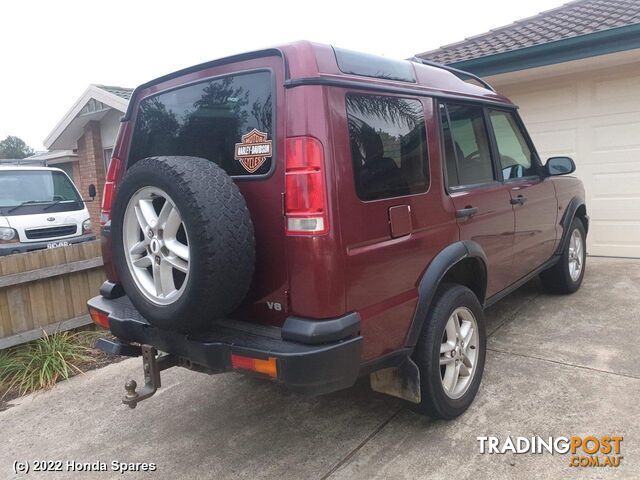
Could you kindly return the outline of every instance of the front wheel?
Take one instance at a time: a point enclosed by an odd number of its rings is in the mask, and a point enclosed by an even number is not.
[[[561,253],[559,261],[552,267],[541,273],[540,277],[545,288],[553,293],[568,294],[573,293],[579,289],[584,277],[586,265],[586,235],[583,223],[578,218],[574,218],[570,227],[568,240],[565,244]]]
[[[411,407],[418,413],[441,419],[452,419],[462,414],[471,404],[478,390],[483,372],[486,353],[486,338],[484,318],[482,308],[475,294],[465,286],[454,284],[445,284],[440,287],[423,327],[412,358],[420,371],[421,402]]]

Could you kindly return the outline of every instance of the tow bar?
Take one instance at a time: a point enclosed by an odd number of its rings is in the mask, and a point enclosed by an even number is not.
[[[160,372],[177,365],[177,358],[171,355],[162,355],[157,358],[157,351],[154,347],[147,345],[141,345],[143,368],[145,383],[138,393],[136,392],[137,382],[131,378],[125,385],[126,392],[122,400],[123,403],[127,405],[132,409],[136,408],[138,403],[154,395],[161,386],[161,381]]]
[[[143,370],[145,382],[144,386],[136,393],[137,382],[132,379],[125,383],[125,388],[126,392],[122,399],[123,403],[132,409],[136,408],[138,403],[154,395],[161,386],[161,381],[160,372],[167,369],[178,365],[178,360],[175,356],[166,354],[158,356],[158,351],[152,346],[143,344],[139,346],[126,344],[105,339],[99,339],[95,346],[101,350],[114,354],[135,357],[142,355],[143,365]]]

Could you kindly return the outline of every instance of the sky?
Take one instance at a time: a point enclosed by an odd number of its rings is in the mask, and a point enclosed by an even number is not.
[[[36,150],[44,150],[42,142],[91,83],[132,87],[156,77],[195,64],[233,54],[303,39],[395,58],[404,58],[464,39],[562,5],[566,0],[505,1],[497,0],[408,1],[404,0],[378,1],[321,0],[316,2],[238,0],[234,1],[156,0],[50,1],[25,0],[3,2],[0,27],[0,139],[13,135],[20,137]]]

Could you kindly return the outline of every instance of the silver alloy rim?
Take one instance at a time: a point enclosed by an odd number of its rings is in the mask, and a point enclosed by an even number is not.
[[[576,228],[572,233],[569,244],[568,260],[570,277],[575,282],[579,279],[582,271],[584,259],[584,251],[582,237],[580,231]]]
[[[181,216],[169,194],[158,188],[149,186],[140,189],[130,199],[124,214],[123,241],[128,268],[139,290],[152,302],[161,305],[167,305],[173,303],[181,296],[187,283],[189,272],[189,264],[190,252],[187,231]]]
[[[458,307],[451,315],[446,323],[440,348],[440,370],[442,384],[446,395],[453,399],[459,398],[465,394],[471,384],[475,374],[478,355],[478,330],[476,318],[467,307]]]

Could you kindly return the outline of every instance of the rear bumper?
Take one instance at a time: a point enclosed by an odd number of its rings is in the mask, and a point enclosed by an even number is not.
[[[277,381],[295,391],[311,394],[321,394],[346,388],[352,385],[358,377],[363,338],[357,334],[341,340],[318,344],[306,344],[282,339],[282,329],[275,327],[269,327],[251,323],[226,319],[215,321],[209,332],[192,335],[187,335],[158,329],[147,322],[133,306],[126,296],[114,299],[97,296],[88,301],[88,306],[107,313],[111,332],[123,342],[147,344],[179,358],[181,365],[193,365],[193,369],[216,373],[233,370],[231,359],[232,354],[262,359],[275,358],[277,365]]]
[[[95,240],[96,236],[92,234],[88,234],[75,237],[56,240],[56,239],[39,242],[22,242],[2,244],[0,246],[0,256],[4,256],[12,254],[29,252],[36,250],[46,249],[50,243],[67,242],[73,244]]]

